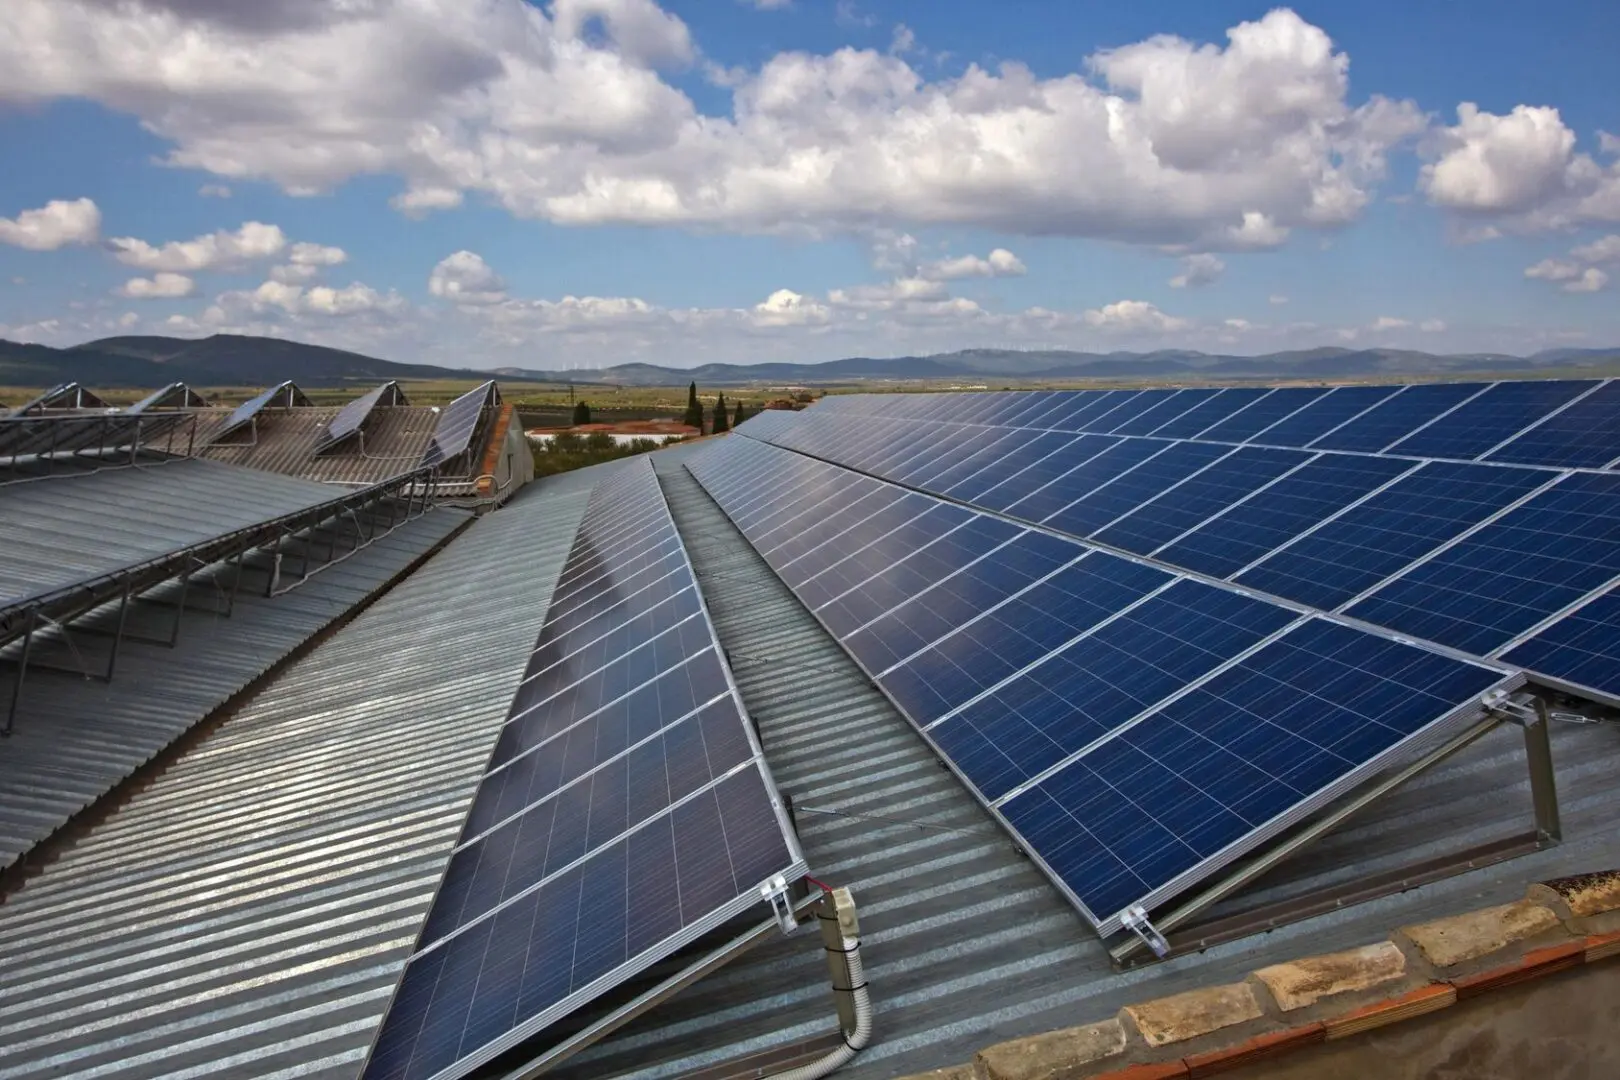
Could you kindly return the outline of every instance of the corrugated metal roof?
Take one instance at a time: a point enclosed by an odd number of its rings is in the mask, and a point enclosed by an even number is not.
[[[1559,725],[1553,732],[1567,842],[1558,847],[1218,947],[1123,973],[1115,971],[1101,942],[987,816],[680,467],[692,449],[677,448],[654,455],[692,560],[778,783],[799,808],[799,830],[813,874],[854,889],[863,928],[863,957],[877,1012],[875,1040],[839,1076],[890,1077],[959,1063],[990,1042],[1110,1017],[1125,1003],[1232,980],[1266,963],[1377,940],[1397,925],[1518,897],[1528,880],[1614,865],[1620,850],[1612,792],[1620,782],[1620,727]],[[819,940],[802,934],[761,948],[628,1026],[564,1067],[563,1077],[664,1077],[831,1032],[835,1026]],[[1514,730],[1499,730],[1392,795],[1215,912],[1231,911],[1517,833],[1530,826],[1528,779],[1521,741]],[[845,816],[809,813],[807,808],[835,809]]]
[[[552,488],[480,520],[432,561],[287,671],[203,743],[189,751],[0,907],[0,1077],[159,1076],[351,1077],[356,1074],[418,931],[536,636],[589,492]]]
[[[40,669],[41,663],[71,666],[77,658],[92,670],[103,672],[111,638],[82,632],[87,626],[106,631],[116,623],[116,610],[102,610],[76,623],[70,637],[78,652],[70,651],[60,639],[36,642],[11,736],[0,740],[0,867],[9,865],[284,658],[289,652],[387,585],[471,518],[464,511],[439,509],[404,524],[348,558],[321,570],[295,589],[273,598],[264,597],[268,559],[248,563],[229,618],[221,615],[227,597],[196,583],[189,590],[175,646],[125,639],[111,683]],[[161,603],[132,605],[125,632],[136,637],[167,639],[173,628],[179,584],[170,582],[146,594]],[[21,647],[17,642],[0,653],[14,660]]]
[[[159,465],[129,467],[0,485],[0,605],[24,601],[309,507],[337,497],[332,489],[294,478],[234,468],[209,461],[182,458]]]
[[[325,454],[315,455],[316,442],[342,408],[318,406],[264,412],[258,419],[255,438],[251,442],[231,441],[210,445],[208,439],[222,427],[231,410],[214,408],[198,411],[197,453],[213,460],[323,482],[355,484],[379,483],[417,467],[432,437],[439,414],[426,406],[381,406],[373,410],[360,437]]]

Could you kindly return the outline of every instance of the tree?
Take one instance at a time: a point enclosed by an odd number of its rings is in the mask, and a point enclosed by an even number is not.
[[[719,393],[717,397],[713,415],[712,433],[717,434],[730,430],[730,422],[727,412],[727,407],[723,393]]]
[[[689,396],[683,421],[686,425],[697,429],[701,433],[703,426],[703,410],[697,394],[695,380],[689,384]]]
[[[587,402],[581,400],[576,403],[573,410],[572,422],[575,426],[586,425],[592,423],[591,411]]]
[[[749,417],[746,412],[744,403],[740,399],[736,404],[732,424],[733,429],[741,424]]]

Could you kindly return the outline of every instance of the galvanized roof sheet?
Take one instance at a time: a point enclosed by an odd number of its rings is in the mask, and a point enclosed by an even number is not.
[[[0,485],[0,606],[17,603],[138,564],[335,498],[333,489],[307,481],[195,459],[178,459],[159,464],[135,466]]]
[[[384,406],[373,409],[360,436],[325,454],[314,453],[321,438],[342,407],[317,406],[265,412],[259,417],[253,441],[208,442],[229,416],[229,409],[198,410],[197,454],[213,460],[328,483],[365,484],[381,482],[417,467],[432,438],[439,414],[427,406]]]
[[[0,1077],[159,1076],[352,1077],[357,1073],[424,916],[544,616],[548,599],[588,498],[588,489],[537,491],[478,521],[429,563],[305,657],[0,906]]]

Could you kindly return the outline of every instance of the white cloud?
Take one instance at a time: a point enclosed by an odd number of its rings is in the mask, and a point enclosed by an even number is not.
[[[943,281],[974,277],[1001,277],[1022,276],[1027,273],[1027,269],[1021,260],[1009,250],[996,247],[986,258],[970,255],[944,259],[916,267],[916,276],[935,281]]]
[[[14,218],[0,218],[0,242],[34,251],[51,251],[69,245],[94,243],[100,234],[101,214],[96,204],[89,197],[73,200],[52,200],[41,208],[24,210]]]
[[[1548,258],[1527,268],[1524,272],[1525,277],[1553,282],[1564,282],[1578,278],[1581,274],[1581,267],[1570,261]]]
[[[1520,105],[1504,116],[1483,111],[1470,102],[1458,106],[1458,124],[1438,130],[1428,151],[1433,160],[1422,169],[1419,183],[1432,203],[1455,212],[1476,223],[1468,237],[1487,240],[1501,233],[1497,224],[1520,231],[1564,228],[1597,221],[1620,221],[1620,162],[1605,167],[1576,149],[1576,134],[1564,124],[1557,108]]]
[[[1412,325],[1410,321],[1405,319],[1387,316],[1379,316],[1372,324],[1370,329],[1375,333],[1408,328]]]
[[[791,6],[792,0],[738,0],[761,11],[782,10]]]
[[[753,307],[754,322],[759,326],[768,327],[801,326],[825,323],[830,316],[829,308],[799,293],[784,288],[775,291],[765,300]]]
[[[1150,302],[1131,300],[1122,300],[1097,309],[1088,310],[1082,313],[1082,318],[1087,325],[1110,331],[1142,333],[1160,333],[1187,328],[1189,321],[1166,315]]]
[[[140,316],[134,312],[124,312],[117,320],[117,327],[124,329],[128,329],[137,325],[140,321]]]
[[[853,0],[836,0],[834,18],[837,25],[849,29],[857,29],[870,28],[876,25],[878,21],[876,15],[860,12]]]
[[[390,198],[390,205],[408,216],[419,218],[434,210],[455,209],[465,201],[462,192],[454,188],[430,187],[413,188]]]
[[[340,289],[327,286],[310,287],[271,280],[250,291],[235,291],[221,294],[213,311],[228,313],[233,309],[258,314],[276,311],[295,316],[336,316],[391,315],[402,313],[408,305],[395,292],[383,293],[358,282]]]
[[[1419,324],[1419,330],[1426,333],[1440,333],[1447,330],[1448,325],[1444,320],[1438,319],[1428,319]]]
[[[226,199],[231,197],[232,191],[229,186],[220,184],[204,184],[199,187],[198,193],[201,197]]]
[[[1280,294],[1271,294],[1268,298],[1268,302],[1274,306],[1280,306],[1288,303],[1289,299],[1286,295]]]
[[[307,264],[288,263],[271,267],[268,276],[271,281],[283,284],[296,284],[312,281],[319,276],[320,268],[316,266]]]
[[[782,53],[735,82],[729,112],[708,116],[660,71],[697,58],[686,24],[646,0],[560,0],[549,9],[516,0],[203,5],[183,0],[8,0],[8,20],[23,31],[0,38],[0,101],[83,97],[132,114],[172,147],[167,161],[226,179],[267,179],[297,193],[324,190],[358,175],[401,177],[400,210],[419,214],[476,191],[516,215],[564,223],[680,224],[739,231],[864,230],[879,222],[983,226],[1011,233],[1098,237],[1206,251],[1277,246],[1294,230],[1337,227],[1357,218],[1384,172],[1387,151],[1423,127],[1416,107],[1376,97],[1358,106],[1349,100],[1348,59],[1321,30],[1283,8],[1231,29],[1223,46],[1161,36],[1094,55],[1076,72],[1041,78],[1015,62],[930,81],[900,58],[873,49]]]
[[[1182,261],[1182,272],[1169,280],[1170,287],[1179,288],[1198,287],[1210,285],[1218,281],[1224,272],[1225,263],[1216,256],[1206,253],[1198,253],[1184,257]]]
[[[160,272],[149,278],[136,277],[127,281],[115,291],[117,295],[132,299],[172,299],[188,297],[196,293],[196,286],[193,279],[185,275],[169,272]]]
[[[889,54],[895,56],[901,56],[916,49],[916,33],[904,23],[898,23],[894,27],[889,48]]]
[[[1605,272],[1595,267],[1587,267],[1575,278],[1565,283],[1562,287],[1565,291],[1575,293],[1589,293],[1599,291],[1607,285],[1609,278]]]
[[[466,305],[494,304],[506,299],[505,284],[496,272],[476,253],[466,250],[460,250],[441,260],[432,270],[429,277],[429,291],[433,296]]]
[[[293,243],[288,256],[289,263],[302,266],[329,267],[340,265],[347,261],[348,255],[342,248],[306,242]]]
[[[1598,131],[1600,150],[1604,153],[1614,155],[1620,155],[1620,137],[1605,131]]]
[[[106,243],[120,263],[150,270],[193,273],[206,270],[239,269],[248,262],[278,256],[287,246],[286,236],[278,226],[249,221],[234,232],[218,231],[187,241],[172,241],[158,247],[133,237],[110,238]]]
[[[1572,249],[1571,254],[1574,258],[1590,263],[1620,262],[1620,234],[1611,234],[1593,242]]]

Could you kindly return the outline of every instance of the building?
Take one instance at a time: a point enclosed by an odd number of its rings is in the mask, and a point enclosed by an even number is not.
[[[1431,951],[1353,992],[1448,978],[1400,1016],[1609,953],[1563,928],[1610,915],[1569,876],[1615,866],[1615,583],[1620,574],[1620,384],[1593,381],[1374,387],[858,396],[754,418],[733,434],[534,483],[479,519],[423,500],[408,475],[322,503],[328,486],[146,446],[139,415],[89,453],[58,461],[71,415],[0,419],[1,462],[0,549],[26,587],[1,598],[5,673],[129,639],[104,683],[24,669],[20,712],[0,757],[13,808],[62,775],[60,796],[0,881],[0,1076],[637,1076],[752,1076],[838,1055],[845,1076],[897,1076],[991,1060],[1000,1075],[1038,1075],[1040,1046],[1096,1038],[1098,1067],[1170,1053],[1169,1076],[1229,1035],[1277,1046],[1326,1038],[1319,1000],[1295,1015],[1278,968],[1312,953],[1374,946],[1400,928],[1555,886],[1483,951]],[[1209,990],[1231,1014],[1192,1034],[1156,1027],[1149,1001]],[[841,956],[855,939],[875,1026],[868,1041]],[[1511,976],[1472,970],[1522,943],[1531,951]],[[55,722],[84,725],[82,741],[37,736],[25,761],[13,750]],[[279,654],[226,640],[274,626],[287,642]],[[860,929],[815,917],[849,912],[822,884],[852,890]],[[217,670],[212,697],[175,692]],[[373,572],[388,536],[403,546]]]

